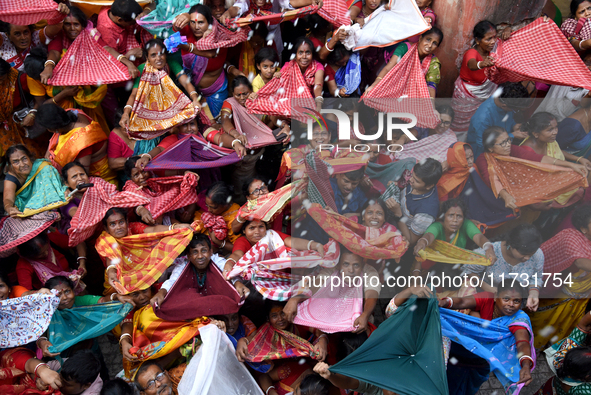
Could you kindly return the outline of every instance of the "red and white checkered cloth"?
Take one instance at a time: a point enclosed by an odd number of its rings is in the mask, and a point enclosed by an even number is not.
[[[545,23],[544,18],[538,18],[537,20],[513,33],[507,41],[498,40],[496,53],[491,54],[495,59],[495,66],[485,69],[485,73],[490,80],[498,84],[506,82],[520,82],[526,80],[532,80],[552,85],[560,85],[574,87],[580,87],[591,90],[591,72],[557,26],[550,20]],[[538,48],[551,48],[552,52],[551,56]]]
[[[419,58],[417,44],[414,44],[402,58],[370,92],[364,94],[361,99],[368,106],[385,113],[411,113],[417,118],[417,126],[422,127],[433,128],[440,122],[435,113]],[[407,119],[401,115],[397,118]]]
[[[587,18],[582,18],[578,21],[572,18],[569,18],[562,23],[560,29],[567,39],[574,36],[578,40],[584,40],[591,39],[591,19]]]
[[[196,189],[199,177],[194,173],[189,172],[181,176],[160,177],[147,179],[148,187],[138,187],[133,181],[128,180],[124,186],[123,191],[134,193],[149,199],[150,203],[145,206],[151,214],[154,219],[155,219],[166,213],[189,205],[197,202],[197,194]]]
[[[58,4],[52,0],[2,0],[0,3],[0,20],[12,24],[21,26],[34,24],[46,18],[49,25],[61,22],[66,16],[57,11]]]
[[[58,213],[53,211],[45,211],[26,218],[17,218],[5,217],[0,220],[0,258],[6,257],[16,252],[16,247],[35,237],[50,227],[54,222],[59,220],[60,217]]]
[[[126,67],[107,52],[91,35],[88,29],[84,29],[74,41],[66,53],[58,63],[53,73],[53,77],[49,81],[49,85],[60,86],[97,85],[110,84],[130,80],[131,78]]]
[[[84,194],[77,211],[71,221],[71,227],[68,231],[69,239],[69,246],[74,247],[92,236],[100,225],[103,218],[107,211],[113,207],[129,208],[149,204],[150,200],[139,194],[127,191],[122,192],[118,192],[115,185],[107,182],[100,178],[95,177],[91,177],[89,181],[95,185],[88,189]]]
[[[323,18],[328,21],[336,28],[338,28],[343,25],[347,26],[351,25],[351,19],[349,15],[349,11],[346,2],[342,0],[324,0],[322,8],[318,9],[318,14]]]
[[[239,27],[234,33],[221,24],[220,25],[214,17],[213,22],[212,32],[205,37],[198,40],[195,45],[195,48],[202,51],[223,48],[233,47],[242,42],[247,41],[250,28],[248,27]]]
[[[306,122],[309,117],[302,111],[294,110],[298,107],[311,109],[314,110],[316,106],[308,84],[295,60],[291,60],[285,64],[281,70],[281,75],[280,79],[274,78],[258,91],[256,100],[247,100],[246,107],[250,113],[272,115],[282,117],[288,117],[297,119]]]

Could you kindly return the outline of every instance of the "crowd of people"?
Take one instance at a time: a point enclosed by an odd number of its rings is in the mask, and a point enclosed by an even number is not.
[[[591,351],[587,337],[591,330],[591,133],[591,0],[572,0],[568,18],[549,0],[539,16],[514,26],[477,21],[455,71],[436,57],[453,20],[438,18],[432,0],[193,0],[115,1],[5,0],[0,9],[0,142],[3,212],[0,218],[0,394],[128,395],[211,394],[475,394],[493,372],[510,395],[532,384],[539,352],[544,352],[553,375],[536,394],[591,394]],[[115,378],[98,343],[100,336],[118,345],[123,368]],[[535,45],[554,49],[556,55],[537,57]],[[438,88],[443,83],[454,90],[446,97]]]

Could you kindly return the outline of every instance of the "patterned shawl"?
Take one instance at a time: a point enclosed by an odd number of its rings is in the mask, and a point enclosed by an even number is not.
[[[395,259],[398,261],[408,248],[408,242],[401,236],[400,232],[390,230],[381,234],[376,238],[367,238],[368,228],[350,218],[348,218],[335,212],[331,212],[324,209],[317,203],[313,203],[308,209],[308,213],[322,228],[326,232],[339,243],[345,246],[352,252],[365,258],[374,260],[383,259]]]
[[[302,180],[297,180],[293,183],[289,184],[266,195],[258,197],[253,200],[248,200],[247,203],[240,208],[238,215],[249,220],[259,220],[265,222],[270,222],[277,217],[295,195],[299,193],[303,184]]]
[[[194,173],[189,172],[181,176],[176,176],[152,178],[148,179],[146,187],[138,187],[134,182],[130,180],[124,185],[123,190],[140,195],[150,200],[146,207],[152,215],[153,218],[157,218],[166,213],[189,205],[197,202],[197,194],[196,189],[198,182],[199,176]]]
[[[428,260],[436,262],[441,262],[455,265],[458,264],[468,264],[485,266],[489,266],[493,263],[483,255],[458,247],[456,245],[440,240],[435,240],[430,246],[419,252],[420,257],[416,259],[420,261]]]
[[[183,251],[192,239],[193,233],[191,229],[174,229],[166,232],[132,235],[116,239],[104,231],[96,241],[96,250],[103,259],[108,258],[112,263],[117,264],[117,276],[121,284],[116,291],[122,294],[126,294],[147,288],[157,281],[164,272]]]
[[[279,143],[274,136],[272,130],[257,117],[254,115],[249,113],[233,96],[225,100],[232,106],[232,120],[238,132],[247,138],[247,149],[254,149],[265,146],[277,144]]]
[[[578,229],[569,228],[563,230],[550,239],[544,242],[541,247],[544,254],[544,272],[553,273],[559,273],[570,267],[576,260],[582,258],[587,259],[591,259],[591,243]]]
[[[362,98],[365,104],[379,111],[386,112],[408,113],[414,114],[417,119],[416,125],[420,127],[434,128],[438,123],[438,119],[435,113],[425,78],[424,67],[419,59],[418,50],[418,45],[414,44],[402,58],[371,91],[365,93]],[[427,57],[422,61],[430,63],[431,58]]]
[[[418,141],[405,144],[402,151],[395,153],[396,159],[415,158],[417,162],[421,162],[428,158],[433,158],[440,162],[447,160],[448,147],[457,142],[457,138],[454,132],[449,129],[441,134],[432,135]]]
[[[315,13],[318,11],[318,7],[313,5],[304,7],[279,13],[272,13],[265,9],[254,7],[252,8],[253,12],[243,17],[231,18],[227,20],[227,26],[233,29],[246,26],[253,23],[264,23],[268,26],[277,25],[283,22],[289,21],[306,16],[307,15]]]
[[[289,331],[277,329],[267,322],[258,329],[254,337],[248,345],[248,353],[246,360],[250,362],[260,362],[268,360],[273,360],[289,358],[308,357],[315,357],[314,348],[311,343]]]
[[[48,331],[48,337],[53,346],[49,347],[50,352],[54,353],[63,351],[87,339],[92,339],[108,332],[120,323],[133,308],[130,303],[122,304],[118,302],[109,302],[86,306],[80,306],[62,310],[56,310],[51,320]]]
[[[56,295],[36,294],[0,301],[0,348],[9,348],[16,347],[30,343],[38,339],[48,328],[52,316],[56,310],[59,303],[59,299]]]
[[[20,189],[16,191],[15,206],[23,213],[18,217],[28,217],[32,215],[57,208],[66,205],[69,200],[65,198],[65,192],[67,188],[63,184],[60,176],[57,170],[46,159],[37,159],[33,164],[31,171],[26,181]]]
[[[469,144],[461,142],[457,142],[447,149],[447,160],[449,168],[441,177],[437,185],[438,194],[440,199],[444,196],[448,195],[448,198],[456,198],[464,188],[469,176],[471,169],[468,165],[465,152],[465,147],[471,148]],[[450,194],[453,190],[453,196]]]
[[[400,189],[404,188],[410,179],[412,170],[417,162],[414,158],[409,158],[383,165],[381,164],[369,162],[366,172],[372,182],[374,188],[383,194],[389,186],[391,182],[397,183]]]
[[[12,24],[21,26],[35,24],[43,19],[47,20],[48,25],[56,24],[62,21],[65,16],[57,11],[57,6],[55,2],[51,0],[5,0],[0,3],[0,17],[2,21]]]
[[[205,37],[198,40],[195,45],[195,49],[202,51],[213,50],[211,49],[228,48],[233,47],[245,41],[247,41],[250,30],[248,27],[237,29],[234,33],[221,24],[213,17],[213,25],[211,28],[211,32]]]
[[[561,25],[560,29],[566,38],[569,39],[574,38],[578,40],[583,40],[591,39],[591,19],[580,18],[578,21],[572,18],[568,18]]]
[[[48,257],[44,260],[36,260],[27,258],[23,258],[33,267],[41,283],[43,284],[54,276],[63,276],[71,280],[75,284],[74,290],[76,295],[80,295],[87,286],[81,281],[83,271],[80,268],[69,272],[61,270],[61,266],[57,262],[53,248],[50,247]]]
[[[71,248],[76,246],[90,237],[97,231],[106,212],[112,207],[130,208],[149,204],[150,200],[140,194],[128,191],[118,192],[116,186],[101,179],[96,177],[90,177],[90,181],[95,186],[90,188],[84,193],[76,213],[70,222],[71,227],[68,230],[69,240],[68,244]]]
[[[257,97],[254,101],[250,99],[246,101],[246,107],[250,113],[273,115],[281,117],[289,117],[299,119],[306,123],[309,117],[304,111],[306,108],[315,109],[316,107],[311,91],[309,87],[314,85],[314,76],[319,63],[315,61],[308,67],[303,75],[299,67],[294,59],[286,63],[281,70],[281,77],[273,79],[257,92]],[[297,106],[302,107],[296,111],[291,110]]]
[[[526,80],[532,80],[552,85],[576,86],[591,90],[591,74],[579,55],[561,32],[557,25],[551,21],[545,22],[543,18],[538,18],[536,21],[512,33],[511,38],[505,41],[498,39],[496,52],[490,54],[496,59],[494,67],[485,68],[485,73],[490,80],[498,84],[506,82],[518,82]],[[534,40],[544,47],[553,49],[553,56],[547,57],[538,50],[530,45]],[[564,69],[564,64],[569,64],[568,69]]]
[[[582,187],[586,188],[588,184],[586,178],[571,169],[527,160],[509,156],[503,156],[489,153],[485,153],[492,190],[497,197],[501,189],[506,189],[509,194],[515,198],[518,207],[554,199],[566,192]],[[498,176],[501,186],[498,186],[493,177]]]
[[[128,133],[131,138],[142,139],[151,139],[162,135],[173,127],[190,121],[196,117],[195,109],[191,101],[174,83],[168,74],[167,69],[157,70],[147,61],[140,80],[130,119]]]
[[[16,252],[16,247],[21,244],[35,237],[46,230],[56,221],[60,218],[59,213],[52,211],[46,211],[27,218],[19,218],[3,217],[0,221],[0,258],[6,257]]]

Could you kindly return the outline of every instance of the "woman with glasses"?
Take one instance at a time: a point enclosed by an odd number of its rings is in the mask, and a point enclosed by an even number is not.
[[[484,181],[493,191],[496,196],[504,200],[506,207],[513,209],[544,202],[551,206],[556,204],[560,205],[560,196],[566,192],[589,186],[586,179],[588,171],[584,165],[565,161],[546,155],[539,154],[530,148],[512,145],[512,139],[504,129],[493,125],[483,132],[483,141],[484,153],[477,158],[475,163],[478,171]]]

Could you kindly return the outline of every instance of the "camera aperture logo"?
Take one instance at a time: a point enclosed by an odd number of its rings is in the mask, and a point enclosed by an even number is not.
[[[384,144],[375,142],[382,137],[385,128],[386,136],[386,141],[392,141],[393,133],[394,130],[400,130],[412,140],[416,142],[417,138],[409,131],[417,124],[417,119],[415,115],[408,113],[378,113],[378,127],[376,133],[372,134],[365,134],[360,132],[359,127],[359,112],[353,112],[351,120],[349,115],[343,111],[335,109],[321,109],[320,112],[310,108],[297,106],[296,109],[302,113],[308,115],[307,126],[307,140],[312,141],[315,139],[314,134],[314,129],[320,129],[320,131],[329,131],[328,123],[322,114],[332,114],[337,117],[338,125],[338,141],[348,141],[354,139],[364,141],[373,142],[368,144],[351,144],[347,146],[332,144],[321,143],[316,146],[318,150],[330,149],[355,151],[356,152],[370,152],[372,147],[377,145],[379,150],[383,147],[389,152],[399,152],[403,150],[403,146],[399,144]],[[405,119],[411,120],[407,123],[400,123]],[[353,138],[350,131],[353,131]]]

